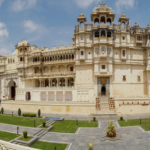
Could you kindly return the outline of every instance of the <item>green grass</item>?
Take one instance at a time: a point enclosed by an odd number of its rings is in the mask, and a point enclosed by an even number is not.
[[[62,144],[54,143],[50,143],[38,141],[36,142],[32,145],[30,147],[44,150],[54,150],[55,146],[57,150],[65,150],[65,149],[67,146],[67,144]]]
[[[118,121],[120,125],[120,126],[124,127],[125,126],[140,126],[140,119],[130,119],[132,120],[127,120],[127,122],[118,120]],[[150,129],[150,118],[144,118],[146,119],[141,119],[141,127],[147,131],[149,131]]]
[[[13,117],[9,115],[1,114],[0,115],[0,123],[10,124],[14,125],[25,126],[30,127],[34,127],[34,119],[35,121],[35,127],[39,126],[39,125],[48,120],[49,119],[34,118],[25,117],[13,116]]]
[[[78,121],[78,127],[76,125],[76,120],[65,120],[61,121],[62,122],[58,121],[53,124],[53,129],[51,129],[51,132],[56,132],[71,133],[75,133],[75,132],[79,126],[80,127],[97,127],[98,125],[98,123],[96,122],[89,123],[89,121]]]
[[[26,137],[28,138],[24,138],[23,136],[19,138],[16,140],[28,141],[32,139],[34,137],[28,136]]]
[[[0,131],[0,140],[9,141],[16,138],[16,137],[21,136],[13,133],[12,133]]]

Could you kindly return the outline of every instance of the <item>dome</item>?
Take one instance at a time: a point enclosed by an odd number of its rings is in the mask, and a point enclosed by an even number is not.
[[[93,13],[98,12],[104,11],[112,13],[112,8],[108,7],[107,4],[102,4],[104,3],[100,4],[96,7],[93,9]]]
[[[30,46],[29,42],[25,41],[27,40],[22,40],[19,44],[18,42],[18,47],[23,46]]]

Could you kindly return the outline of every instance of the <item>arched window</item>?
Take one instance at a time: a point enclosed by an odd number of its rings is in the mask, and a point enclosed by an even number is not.
[[[99,19],[97,18],[95,18],[94,23],[94,25],[99,25]]]
[[[22,47],[20,50],[20,54],[22,51]]]
[[[49,61],[49,57],[47,57],[47,61]]]
[[[54,55],[52,60],[54,61]]]
[[[52,58],[50,56],[50,61],[52,61]]]
[[[122,29],[125,29],[125,22],[122,22]]]
[[[62,56],[61,54],[60,60],[62,60]]]
[[[102,15],[100,23],[105,23],[105,17],[103,16]]]
[[[69,59],[71,59],[71,55],[69,55]]]
[[[23,61],[22,57],[20,57],[20,61]]]
[[[122,53],[123,57],[125,57],[125,50],[123,50]]]
[[[37,62],[37,58],[35,58],[35,62]]]
[[[60,56],[58,56],[58,60],[60,60]]]
[[[99,32],[97,30],[95,33],[95,37],[99,37]]]
[[[63,55],[63,60],[65,60],[65,55]]]
[[[107,33],[107,37],[111,37],[111,32],[109,30]]]
[[[105,36],[105,30],[102,30],[101,32],[101,36]]]
[[[72,59],[74,59],[74,55],[72,53]]]
[[[27,48],[25,48],[24,51],[25,53],[27,50]]]
[[[109,18],[107,18],[107,25],[111,25],[111,19]]]
[[[84,23],[82,22],[80,22],[80,28],[84,28]]]
[[[55,56],[55,60],[57,60],[57,56]]]
[[[139,35],[138,37],[137,35],[137,39],[138,41],[142,41],[142,36]]]
[[[68,59],[68,55],[66,55],[66,59]]]

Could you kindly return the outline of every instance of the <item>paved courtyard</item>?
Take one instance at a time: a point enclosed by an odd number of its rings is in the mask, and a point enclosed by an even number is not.
[[[126,149],[133,150],[148,150],[150,147],[150,136],[149,132],[147,132],[138,127],[119,127],[116,122],[117,121],[113,121],[115,126],[117,129],[117,134],[122,135],[122,139],[120,141],[112,142],[105,141],[102,139],[106,134],[107,121],[100,121],[99,128],[82,128],[78,129],[76,133],[74,134],[58,133],[54,133],[50,132],[48,133],[39,140],[42,141],[52,142],[63,143],[67,143],[69,144],[67,148],[69,150],[86,150],[88,142],[93,142],[95,146],[94,150],[128,150]]]
[[[88,150],[87,147],[88,142],[93,142],[95,146],[93,150],[128,150],[126,149],[133,150],[146,150],[150,149],[150,131],[146,131],[140,127],[120,127],[117,121],[118,118],[119,120],[119,116],[111,116],[107,117],[97,117],[98,121],[98,127],[96,128],[90,127],[92,128],[78,128],[76,132],[77,133],[65,133],[49,132],[39,139],[39,141],[51,142],[56,143],[61,143],[68,144],[66,150]],[[122,139],[119,141],[113,142],[109,141],[105,141],[101,138],[106,135],[106,129],[108,125],[108,120],[113,120],[113,122],[117,130],[117,134],[122,135]],[[43,116],[56,117],[64,117],[65,119],[72,120],[78,119],[79,120],[90,120],[93,118],[89,116],[79,116],[75,115],[73,116],[71,115],[43,114]],[[17,126],[15,125],[11,125],[0,123],[0,129],[1,131],[5,131],[15,133],[17,132]],[[33,135],[39,131],[40,130],[39,128],[35,128],[19,126],[19,132],[21,135],[23,131],[28,131],[29,135]],[[144,114],[142,115],[124,115],[124,118],[127,119],[148,118],[150,117],[150,114]]]

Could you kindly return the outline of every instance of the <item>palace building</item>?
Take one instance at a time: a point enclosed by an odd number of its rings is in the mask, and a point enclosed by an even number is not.
[[[130,26],[130,20],[123,12],[118,20],[118,24],[114,24],[115,13],[113,14],[112,9],[105,4],[100,4],[93,9],[93,13],[91,15],[91,24],[86,24],[87,19],[82,12],[77,19],[77,25],[75,25],[74,36],[72,39],[74,44],[67,47],[62,46],[59,48],[53,47],[51,50],[45,47],[39,48],[35,45],[31,45],[25,40],[23,40],[15,46],[15,52],[8,57],[0,56],[0,84],[2,105],[5,109],[16,110],[20,108],[24,111],[29,111],[33,112],[39,109],[46,113],[77,114],[94,114],[109,113],[126,114],[149,113],[150,107],[150,41],[150,25],[148,24],[146,28],[142,28],[136,23],[132,26]]]

